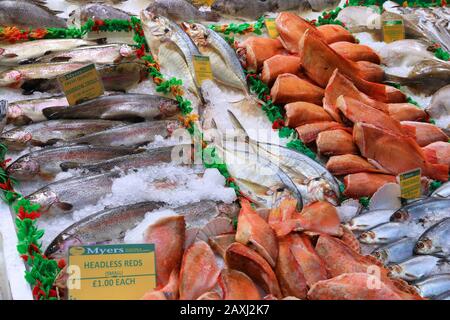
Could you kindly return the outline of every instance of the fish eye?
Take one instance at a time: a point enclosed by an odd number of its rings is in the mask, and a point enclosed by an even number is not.
[[[167,28],[165,28],[164,31],[164,33],[168,33],[170,30]]]

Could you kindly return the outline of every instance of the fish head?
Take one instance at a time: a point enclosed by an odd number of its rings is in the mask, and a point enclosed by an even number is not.
[[[194,42],[197,46],[207,46],[208,42],[208,30],[204,25],[197,23],[192,23],[182,22],[181,26],[183,29],[189,36]]]
[[[57,259],[66,258],[69,248],[73,246],[79,246],[83,244],[82,241],[75,236],[68,233],[63,232],[57,236],[50,244],[47,248],[44,255],[50,259]]]
[[[41,213],[48,212],[52,206],[58,202],[58,198],[55,192],[53,191],[49,188],[44,188],[26,197],[31,203],[38,204],[40,205],[40,209]]]
[[[120,46],[119,52],[121,57],[130,57],[134,55],[134,51],[136,51],[131,47],[128,45],[124,44]]]
[[[25,115],[23,111],[19,106],[11,104],[11,105],[8,106],[7,111],[7,121],[8,123],[12,123],[18,125],[22,125],[27,123],[18,123],[19,118],[20,119],[22,119],[26,116]]]
[[[435,250],[432,240],[426,237],[424,237],[417,242],[415,246],[414,251],[417,254],[429,254],[434,252]]]
[[[2,134],[0,138],[3,141],[12,149],[16,149],[15,147],[21,148],[27,146],[28,142],[32,140],[32,134],[24,130],[16,130],[12,129],[14,130],[7,131],[3,133]]]
[[[0,77],[0,83],[4,86],[13,86],[21,84],[23,77],[22,73],[16,70],[10,70],[2,73]]]
[[[378,250],[374,252],[371,255],[380,261],[384,263],[387,260],[388,256],[387,252],[384,250]]]
[[[390,221],[395,222],[403,222],[409,220],[410,216],[407,210],[403,209],[399,209],[391,216]]]
[[[40,171],[40,167],[38,162],[32,159],[28,156],[26,156],[20,159],[19,159],[11,164],[6,170],[9,175],[15,178],[22,180],[26,180],[34,178]]]
[[[162,15],[160,15],[152,8],[148,8],[141,13],[141,20],[143,21],[145,29],[149,32],[151,37],[157,39],[162,42],[166,40],[170,39],[174,31],[170,23],[169,19],[168,19]]]

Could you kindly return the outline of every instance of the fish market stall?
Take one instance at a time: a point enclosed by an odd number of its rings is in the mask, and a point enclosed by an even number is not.
[[[0,206],[0,299],[18,299],[271,300],[421,300],[425,299],[448,300],[450,296],[450,188],[449,177],[450,153],[450,54],[449,11],[444,1],[349,1],[328,0],[262,1],[114,0],[108,1],[0,0],[0,184],[3,202]],[[108,265],[108,256],[124,254],[123,265]],[[141,264],[128,266],[134,258]]]

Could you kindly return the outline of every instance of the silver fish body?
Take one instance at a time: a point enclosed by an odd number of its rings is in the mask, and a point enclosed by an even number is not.
[[[188,34],[203,54],[210,57],[213,75],[215,79],[224,84],[241,90],[248,94],[248,88],[245,74],[238,57],[236,53],[222,37],[214,31],[198,23],[182,23],[182,27]]]
[[[415,254],[432,254],[442,256],[450,256],[450,217],[444,219],[438,223],[437,223],[424,232],[420,237],[416,245],[415,250]]]
[[[412,256],[417,239],[407,237],[409,238],[404,238],[378,248],[370,254],[385,264],[392,263],[398,263],[404,261]]]
[[[389,222],[378,226],[368,231],[362,233],[359,238],[360,242],[367,244],[386,244],[400,239],[408,235],[409,228],[407,224],[393,222]]]
[[[158,15],[165,16],[175,21],[219,21],[220,17],[217,13],[209,11],[201,11],[193,5],[187,0],[153,0],[146,10],[154,13]]]
[[[447,291],[443,293],[433,297],[433,300],[450,300],[450,290],[448,291]]]
[[[113,180],[120,175],[116,172],[103,173],[78,177],[61,180],[50,184],[25,197],[32,203],[40,205],[40,212],[51,216],[69,213],[82,208],[87,205],[93,205],[97,203],[100,198],[111,192]]]
[[[32,28],[46,28],[44,27],[62,28],[66,28],[66,20],[56,16],[55,13],[48,9],[29,1],[0,1],[0,26],[16,26],[21,29]]]
[[[445,273],[443,274],[433,275],[426,278],[418,281],[413,284],[418,290],[421,296],[428,298],[432,298],[450,290],[450,273]]]
[[[450,134],[450,120],[448,116],[450,113],[450,85],[448,85],[435,92],[429,105],[426,109],[427,113],[436,121],[436,125],[442,129],[448,134]]]
[[[131,16],[130,14],[120,9],[114,7],[110,5],[103,3],[88,3],[81,6],[69,14],[69,23],[76,25],[81,25],[85,23],[90,19],[95,20],[115,19],[124,20],[129,20]]]
[[[95,172],[104,172],[116,169],[127,171],[146,167],[163,163],[171,163],[175,164],[173,151],[175,147],[170,146],[166,147],[160,147],[136,154],[129,154],[102,161],[99,161],[92,163],[79,166],[74,166],[71,164],[66,168],[71,168],[75,167],[84,171]],[[186,145],[186,148],[190,149],[190,145]]]
[[[373,210],[354,217],[347,225],[351,230],[356,231],[365,231],[373,228],[379,225],[389,222],[389,218],[390,218],[394,210]]]
[[[107,44],[105,45],[99,45],[75,48],[71,50],[67,50],[60,52],[53,52],[36,59],[36,62],[40,63],[61,62],[79,62],[101,64],[112,64],[121,62],[132,61],[136,59],[133,48],[125,44]]]
[[[43,113],[43,109],[50,107],[55,107],[55,106],[63,108],[69,106],[68,102],[65,96],[55,96],[55,97],[35,99],[18,101],[12,102],[8,105],[7,114],[7,123],[13,124],[19,126],[28,124],[38,122],[46,121],[47,119]]]
[[[21,150],[27,146],[32,145],[40,146],[53,144],[59,141],[69,142],[82,136],[109,129],[116,127],[123,126],[125,122],[105,120],[52,120],[48,121],[35,123],[25,126],[15,128],[11,130],[4,132],[0,135],[0,140],[4,142],[7,146],[13,150]]]
[[[405,261],[398,264],[394,264],[389,266],[389,271],[390,276],[403,279],[409,281],[417,280],[424,277],[431,275],[435,272],[439,264],[442,262],[440,258],[434,256],[428,255],[422,256],[415,256]]]
[[[82,46],[91,46],[97,44],[95,41],[91,41],[80,39],[41,39],[43,40],[38,40],[5,45],[0,45],[0,65],[16,65],[21,62],[25,62],[28,60],[37,58],[43,56],[48,52],[57,52],[69,50]]]
[[[163,206],[163,203],[155,202],[141,202],[143,203],[132,204],[104,210],[86,217],[72,225],[58,235],[47,248],[46,253],[50,257],[54,258],[64,256],[67,250],[71,245],[92,244],[97,244],[111,242],[122,242],[126,232],[139,224],[144,219],[146,214]],[[235,217],[239,209],[235,205],[231,204],[217,203],[213,201],[201,201],[179,207],[173,209],[176,214],[183,215],[187,224],[191,226],[198,226],[202,225],[201,221],[209,221],[215,217],[220,216]]]
[[[156,136],[161,136],[164,138],[170,137],[174,130],[181,128],[181,124],[175,120],[162,120],[160,121],[142,122],[123,126],[87,135],[80,138],[71,140],[70,142],[76,144],[85,144],[107,146],[136,146],[148,143],[153,142]]]
[[[426,198],[428,199],[420,200],[416,201],[401,208],[394,213],[390,219],[391,221],[395,222],[399,222],[414,221],[418,223],[425,224],[429,224],[433,222],[437,222],[443,219],[443,218],[450,217],[450,199],[446,199]]]
[[[31,152],[18,158],[7,167],[6,172],[13,178],[21,181],[25,181],[39,179],[49,179],[53,177],[65,167],[69,165],[74,166],[74,164],[81,165],[85,165],[103,160],[129,155],[140,151],[133,148],[93,146],[87,145],[73,145],[75,146],[52,147],[45,148],[40,150]]]
[[[49,108],[43,110],[44,115],[49,119],[99,119],[112,120],[135,121],[152,120],[165,119],[173,116],[178,113],[178,104],[176,100],[170,99],[162,96],[142,94],[117,94],[113,95],[103,96],[78,104],[69,108],[61,108],[57,107]]]

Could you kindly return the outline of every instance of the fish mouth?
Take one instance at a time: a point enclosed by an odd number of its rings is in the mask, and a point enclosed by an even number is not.
[[[50,244],[45,251],[45,256],[51,259],[56,259],[65,258],[66,254],[71,246],[78,246],[83,244],[81,240],[75,236],[65,233],[63,233],[53,240],[51,244]]]
[[[401,274],[402,271],[402,267],[399,265],[390,265],[392,266],[388,266],[388,271],[389,269],[388,275],[391,276],[396,277]]]
[[[416,244],[414,250],[415,253],[421,254],[425,254],[429,252],[432,248],[433,244],[432,245],[432,240],[428,238],[424,238],[426,239],[419,240]]]

